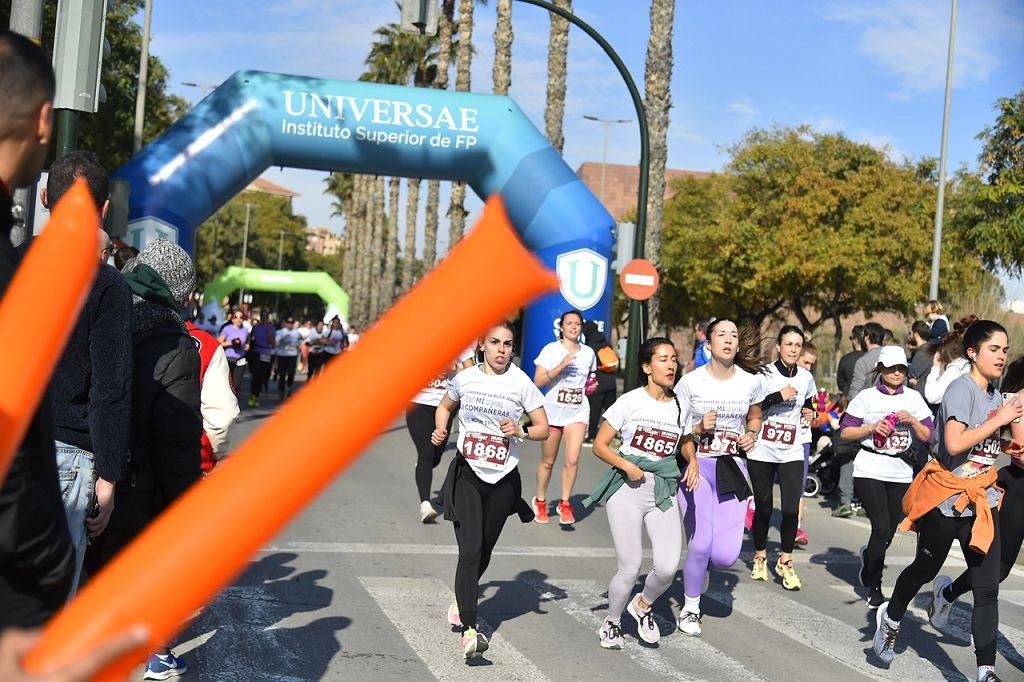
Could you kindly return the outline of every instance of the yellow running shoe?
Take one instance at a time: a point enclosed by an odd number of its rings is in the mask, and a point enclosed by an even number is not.
[[[775,567],[775,571],[782,579],[784,588],[793,591],[801,589],[802,584],[793,567],[793,563],[792,559],[787,562],[783,563],[780,558]]]
[[[766,556],[755,556],[753,562],[753,567],[751,573],[751,579],[763,581],[767,581],[769,577],[767,566],[767,560]]]

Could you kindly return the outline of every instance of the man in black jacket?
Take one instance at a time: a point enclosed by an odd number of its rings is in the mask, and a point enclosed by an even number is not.
[[[41,625],[59,608],[67,596],[74,568],[74,556],[59,491],[55,457],[52,415],[48,400],[44,397],[19,445],[0,489],[0,627]],[[0,151],[0,296],[7,290],[20,260],[10,240],[12,225],[12,193],[15,188],[27,186],[39,176],[51,136],[55,82],[49,58],[41,48],[22,36],[0,31]]]
[[[866,350],[864,347],[864,325],[857,325],[852,328],[850,339],[852,344],[852,350],[841,357],[838,365],[836,377],[838,391],[844,395],[849,395],[850,385],[853,379],[855,364],[865,354]]]

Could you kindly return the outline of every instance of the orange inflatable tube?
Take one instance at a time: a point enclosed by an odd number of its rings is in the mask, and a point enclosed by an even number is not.
[[[211,476],[194,487],[156,521],[84,589],[47,627],[42,640],[24,662],[29,672],[42,673],[65,664],[131,626],[145,625],[151,640],[107,668],[97,679],[123,679],[137,663],[175,635],[189,617],[243,570],[247,561],[373,442],[408,405],[410,399],[476,337],[512,311],[541,294],[557,288],[557,278],[521,245],[498,198],[491,198],[477,227],[430,273],[367,332],[355,348],[341,356],[247,440]],[[293,449],[294,433],[318,432],[321,442],[339,444],[333,453],[322,449]],[[440,331],[419,349],[410,347],[410,332]],[[160,609],[152,609],[154,594],[175,596],[161,601]],[[208,523],[213,509],[219,522]],[[282,461],[281,452],[290,452],[287,463]]]
[[[99,264],[98,232],[100,225],[98,211],[83,180],[79,179],[57,204],[45,229],[33,242],[0,303],[0,335],[5,349],[0,356],[0,376],[4,377],[0,398],[0,482],[4,479],[17,446],[21,443],[84,304]]]

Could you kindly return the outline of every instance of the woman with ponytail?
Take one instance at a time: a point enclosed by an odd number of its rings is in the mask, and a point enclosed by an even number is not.
[[[970,315],[955,323],[952,331],[944,335],[935,347],[932,367],[925,383],[924,397],[929,404],[937,407],[941,403],[943,395],[949,386],[957,379],[970,371],[970,364],[964,354],[963,340],[966,329],[977,320],[976,316]]]
[[[693,436],[682,444],[683,456],[688,462],[697,457],[700,481],[692,490],[680,489],[678,495],[688,547],[684,568],[684,607],[678,622],[679,631],[692,636],[700,636],[700,596],[704,590],[709,567],[726,568],[738,559],[743,536],[746,499],[750,494],[744,459],[754,446],[763,421],[760,404],[765,398],[764,386],[757,376],[762,367],[759,333],[750,328],[741,328],[728,318],[715,320],[708,328],[707,336],[712,362],[684,376],[675,388],[683,413],[690,415]]]

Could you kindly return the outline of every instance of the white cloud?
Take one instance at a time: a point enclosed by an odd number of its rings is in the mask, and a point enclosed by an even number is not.
[[[824,12],[827,19],[855,24],[861,31],[858,49],[897,81],[897,89],[890,94],[895,99],[907,99],[915,95],[940,90],[944,87],[949,34],[950,4],[936,0],[862,0],[857,3],[834,3]],[[986,81],[991,73],[998,68],[1005,54],[1019,54],[1024,38],[1024,5],[1014,0],[979,0],[959,5],[953,74],[955,85]]]
[[[735,113],[747,117],[752,117],[758,114],[760,112],[754,106],[749,98],[743,97],[730,103],[728,110],[731,113]]]

